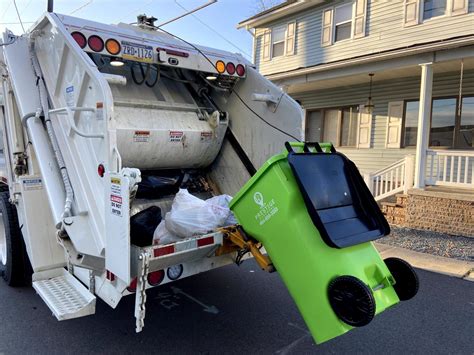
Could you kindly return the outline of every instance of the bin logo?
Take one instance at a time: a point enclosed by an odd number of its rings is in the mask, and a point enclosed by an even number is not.
[[[279,210],[275,203],[275,201],[273,198],[265,202],[263,196],[262,192],[255,192],[253,196],[255,202],[260,208],[258,212],[255,216],[256,221],[258,222],[260,226],[264,225],[267,221],[271,219]]]
[[[258,192],[257,191],[254,195],[254,200],[257,205],[259,205],[262,209],[264,205],[264,203],[263,197],[262,193]]]

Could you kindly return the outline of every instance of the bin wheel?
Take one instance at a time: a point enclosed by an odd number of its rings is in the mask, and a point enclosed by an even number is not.
[[[16,207],[9,202],[9,192],[0,192],[0,214],[1,212],[0,223],[4,224],[0,228],[0,274],[9,286],[23,286],[29,283],[31,276],[31,266],[25,248],[20,228],[18,222]]]
[[[419,288],[419,280],[417,275],[415,271],[411,265],[404,260],[399,258],[392,257],[384,260],[387,267],[395,280],[395,285],[393,286],[395,290],[397,295],[401,301],[405,301],[410,299],[414,297],[417,293]]]
[[[331,281],[328,288],[328,295],[331,306],[337,317],[350,326],[359,327],[366,325],[374,318],[376,306],[375,305],[375,301],[371,291],[368,286],[359,279],[352,276],[340,276]]]

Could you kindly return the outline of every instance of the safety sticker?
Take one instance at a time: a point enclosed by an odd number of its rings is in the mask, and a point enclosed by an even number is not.
[[[135,131],[134,134],[133,141],[135,142],[144,143],[149,142],[150,138],[150,131]]]
[[[96,120],[102,120],[104,119],[103,114],[104,111],[103,106],[103,102],[97,102],[96,105]]]
[[[36,178],[32,179],[27,179],[23,180],[23,187],[25,191],[34,190],[39,190],[43,188],[42,179],[40,178]]]
[[[200,135],[200,141],[204,143],[210,143],[208,142],[212,141],[213,134],[212,131],[202,131]]]
[[[169,141],[172,142],[181,142],[183,139],[184,134],[183,131],[170,131],[169,134]]]
[[[111,192],[110,199],[111,211],[112,215],[119,216],[117,217],[122,217],[122,203],[123,203],[121,195],[121,179],[116,177],[111,177]]]
[[[66,88],[66,103],[68,107],[74,107],[75,105],[75,99],[74,86],[70,86]]]
[[[111,210],[112,214],[117,216],[122,217],[122,197],[111,194],[110,198],[111,200]]]

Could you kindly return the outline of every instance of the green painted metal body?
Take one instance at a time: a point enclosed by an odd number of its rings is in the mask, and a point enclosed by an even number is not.
[[[343,334],[353,328],[340,320],[333,311],[327,296],[327,288],[331,280],[338,276],[347,275],[355,276],[367,284],[372,290],[376,305],[376,315],[399,302],[393,286],[393,278],[379,254],[371,242],[361,244],[342,249],[330,248],[321,238],[308,213],[298,186],[287,160],[286,152],[270,158],[237,194],[232,201],[230,207],[247,233],[262,243],[294,300],[316,342],[321,343]],[[297,149],[303,146],[296,143],[292,146]],[[327,149],[328,145],[321,144],[322,148]]]

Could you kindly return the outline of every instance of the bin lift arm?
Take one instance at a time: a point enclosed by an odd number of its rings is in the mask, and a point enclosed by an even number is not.
[[[220,248],[226,249],[238,247],[240,250],[244,250],[251,253],[261,268],[265,271],[272,273],[276,270],[272,262],[268,256],[262,254],[260,250],[262,244],[258,242],[246,234],[241,226],[233,226],[231,227],[221,228],[220,230],[224,236],[224,245]],[[219,250],[216,253],[216,255],[220,255]],[[226,253],[223,249],[221,254]]]

